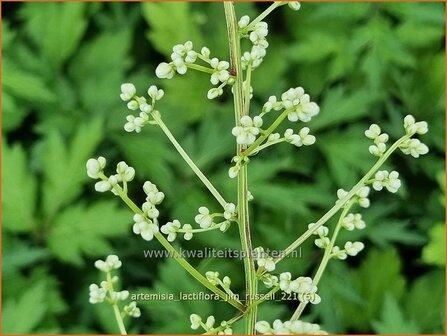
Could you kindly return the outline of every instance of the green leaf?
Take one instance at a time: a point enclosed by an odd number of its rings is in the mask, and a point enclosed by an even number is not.
[[[93,154],[97,146],[103,135],[103,125],[101,120],[97,119],[92,121],[85,125],[80,126],[76,134],[68,147],[58,131],[52,130],[47,136],[43,143],[42,156],[42,165],[45,183],[43,187],[43,208],[47,216],[51,219],[57,212],[62,207],[68,204],[76,198],[81,191],[82,186],[82,182],[88,179],[86,174],[85,167],[86,162]]]
[[[197,25],[194,21],[194,17],[190,3],[186,2],[171,3],[167,2],[144,2],[142,6],[143,15],[145,19],[150,26],[150,29],[147,34],[148,38],[153,44],[157,50],[167,56],[171,54],[172,48],[175,44],[184,43],[189,40],[193,42],[196,48],[202,48],[202,40],[201,35],[197,28]]]
[[[380,222],[376,223],[370,223],[373,225],[369,225],[366,232],[368,237],[378,246],[384,247],[388,247],[394,242],[401,243],[409,245],[420,245],[426,242],[426,238],[421,234],[414,231],[414,228],[409,228],[410,221],[391,220],[383,218]]]
[[[44,260],[48,258],[50,254],[48,250],[44,248],[33,247],[29,246],[23,241],[18,239],[14,239],[8,235],[3,235],[3,258],[2,267],[3,275],[7,275],[15,272],[23,268],[36,263],[36,262]]]
[[[415,322],[406,318],[403,313],[396,299],[389,294],[385,296],[380,320],[373,321],[372,324],[375,331],[379,334],[419,334],[420,332],[419,328]]]
[[[369,142],[364,135],[364,129],[359,127],[351,127],[342,133],[334,131],[327,134],[322,135],[317,138],[317,143],[327,158],[330,171],[335,181],[340,187],[347,188],[354,184],[357,180],[360,174],[365,173],[372,166],[374,159],[368,150]]]
[[[418,48],[424,48],[433,46],[436,42],[441,40],[444,34],[443,27],[442,25],[422,25],[415,22],[407,21],[399,26],[397,33],[401,41],[405,44],[411,47]]]
[[[2,332],[5,334],[30,334],[39,326],[48,309],[48,305],[46,295],[46,291],[47,287],[44,281],[36,282],[30,287],[25,288],[23,294],[18,297],[19,298],[9,300],[5,302],[4,310],[2,316]]]
[[[429,232],[430,240],[428,245],[423,248],[422,254],[422,258],[425,263],[435,265],[442,267],[445,267],[446,261],[446,257],[445,253],[446,249],[446,228],[444,223],[439,223],[432,227]]]
[[[368,90],[357,90],[351,94],[347,93],[344,87],[339,86],[330,90],[326,95],[321,107],[321,111],[317,118],[315,118],[311,125],[311,130],[316,131],[328,127],[332,128],[341,124],[354,121],[355,120],[368,115],[372,112],[369,110],[377,97]],[[359,137],[364,136],[361,133]]]
[[[30,231],[36,227],[37,221],[35,217],[36,197],[36,180],[28,164],[25,152],[21,146],[17,145],[10,147],[4,139],[2,154],[2,218],[3,228],[7,230],[21,232]]]
[[[21,69],[8,59],[4,59],[2,63],[2,77],[3,89],[15,97],[20,98],[35,103],[46,103],[55,101],[56,97],[52,91],[47,86],[42,78],[25,70]]]
[[[445,331],[445,270],[440,270],[431,272],[416,279],[408,291],[405,297],[405,310],[409,318],[417,322],[421,329],[420,333],[429,334],[443,334]],[[422,309],[421,303],[428,302],[431,304],[424,305]]]
[[[339,299],[340,311],[343,317],[344,324],[348,327],[353,327],[360,331],[364,331],[369,330],[370,321],[379,317],[381,310],[385,293],[388,293],[399,299],[404,292],[405,284],[405,278],[400,274],[401,262],[395,249],[389,249],[385,251],[375,250],[371,250],[363,261],[358,269],[352,272],[353,279],[356,285],[358,293],[363,300],[362,304],[357,304],[343,299]]]
[[[122,205],[118,208],[115,202],[109,201],[104,201],[100,202],[95,202],[90,208],[83,205],[73,205],[58,216],[51,227],[48,236],[48,245],[57,258],[71,264],[82,265],[83,261],[82,255],[94,256],[98,256],[110,253],[112,249],[107,240],[109,238],[116,237],[123,235],[127,232],[131,222],[131,213]]]
[[[2,129],[5,133],[15,129],[20,126],[24,118],[25,118],[29,111],[20,104],[18,104],[16,100],[12,95],[5,91],[2,91]]]
[[[135,168],[137,177],[142,179],[144,178],[151,181],[159,186],[161,190],[167,194],[171,191],[174,191],[173,185],[174,177],[173,172],[170,168],[169,164],[178,160],[180,165],[182,162],[180,156],[173,150],[170,143],[163,136],[160,130],[150,126],[146,127],[141,134],[132,133],[132,134],[122,132],[112,137],[113,141],[121,150],[127,162]]]
[[[26,31],[39,48],[42,54],[53,64],[54,68],[60,67],[77,48],[87,27],[87,21],[85,18],[86,3],[28,3],[23,6],[21,13],[26,21]]]
[[[126,77],[125,72],[132,63],[131,59],[128,55],[132,40],[131,31],[126,29],[121,29],[118,31],[107,31],[97,36],[89,42],[84,44],[70,65],[70,70],[71,76],[75,81],[79,89],[80,99],[87,110],[93,111],[97,114],[104,113],[116,113],[111,108],[125,106],[119,98],[119,91],[120,85]]]

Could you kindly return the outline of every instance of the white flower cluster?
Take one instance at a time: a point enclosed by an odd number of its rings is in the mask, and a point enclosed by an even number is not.
[[[250,17],[246,15],[242,16],[238,23],[242,36],[247,38],[251,41],[252,45],[251,50],[243,53],[241,60],[242,67],[244,70],[250,65],[252,70],[253,69],[257,68],[262,62],[266,54],[266,50],[269,44],[266,39],[268,32],[268,26],[266,22],[259,22],[255,24],[250,24]]]
[[[401,186],[401,182],[399,178],[399,173],[396,171],[389,172],[385,170],[380,171],[376,172],[372,185],[375,190],[380,191],[385,187],[388,191],[392,193],[396,193],[400,187]]]
[[[417,158],[421,155],[425,155],[429,152],[429,148],[423,143],[419,139],[411,138],[403,142],[399,147],[404,154],[413,156],[413,157]],[[424,121],[416,122],[414,117],[411,115],[407,115],[404,119],[404,127],[407,135],[412,136],[416,134],[422,135],[428,133],[428,124]]]
[[[193,43],[190,41],[188,41],[183,44],[178,44],[173,47],[173,51],[171,55],[171,63],[161,62],[156,69],[156,76],[160,78],[164,78],[169,79],[173,78],[175,72],[182,75],[187,72],[187,65],[195,62],[197,58],[197,53],[193,49]]]
[[[348,255],[351,256],[355,256],[361,251],[364,249],[364,244],[361,242],[353,242],[347,241],[344,246],[344,249],[341,249],[337,246],[332,247],[331,256],[339,259],[342,260],[346,259]]]
[[[201,327],[207,332],[211,331],[214,327],[215,330],[214,323],[215,325],[215,319],[212,315],[207,318],[205,322],[203,322],[201,317],[199,315],[195,314],[190,314],[191,329],[196,330],[200,328]],[[231,335],[232,331],[231,327],[226,321],[222,321],[220,331],[216,334],[221,335]]]
[[[284,137],[286,141],[298,147],[305,146],[309,146],[315,143],[316,139],[316,137],[310,134],[310,129],[307,127],[305,127],[300,130],[298,134],[294,134],[293,130],[291,129],[287,129],[284,134]]]
[[[370,205],[370,201],[368,197],[370,192],[370,188],[366,186],[362,186],[357,192],[354,196],[353,198],[360,206],[364,208],[368,208]],[[345,197],[348,193],[348,192],[343,189],[338,189],[337,192],[338,202]]]
[[[95,184],[95,190],[99,192],[105,192],[110,190],[115,194],[117,194],[113,187],[118,186],[122,182],[124,186],[128,182],[132,181],[135,176],[135,172],[134,168],[129,166],[123,161],[119,162],[116,169],[117,174],[111,175],[107,178],[104,174],[104,169],[106,165],[106,159],[100,156],[96,159],[91,158],[87,161],[86,166],[88,176],[94,179],[102,179]]]
[[[381,130],[379,126],[375,124],[372,124],[365,132],[366,137],[373,140],[374,141],[374,145],[369,146],[369,152],[374,155],[377,156],[381,156],[386,150],[386,144],[389,139],[389,137],[387,133],[381,133]]]
[[[262,118],[260,116],[256,116],[252,119],[251,117],[247,116],[242,116],[240,120],[240,126],[236,126],[232,129],[232,133],[236,138],[237,143],[241,145],[250,145],[254,143],[258,134],[260,133],[263,122]]]
[[[105,261],[101,260],[97,260],[95,263],[95,267],[107,274],[107,280],[101,281],[100,286],[96,284],[91,284],[89,287],[89,302],[92,304],[101,303],[105,301],[108,293],[108,302],[112,304],[116,304],[120,301],[125,301],[129,296],[129,291],[125,290],[119,291],[114,291],[113,285],[117,283],[119,279],[117,276],[110,276],[110,273],[114,270],[119,269],[122,265],[122,263],[116,255],[108,255]],[[136,306],[136,302],[132,302],[124,307],[123,314],[133,317],[139,317],[141,314],[140,309]]]
[[[151,100],[150,105],[147,101],[145,97],[140,97],[136,95],[136,89],[134,85],[130,83],[126,83],[121,85],[121,91],[120,98],[124,101],[128,101],[127,106],[130,110],[134,111],[138,109],[140,110],[139,116],[135,117],[135,116],[131,114],[126,117],[127,122],[124,126],[125,131],[130,132],[134,132],[139,133],[146,124],[155,124],[155,121],[150,120],[150,113],[159,114],[159,112],[155,110],[155,102],[163,98],[164,94],[163,90],[159,89],[154,85],[150,86],[147,92]]]
[[[210,214],[209,209],[205,207],[201,207],[198,209],[199,213],[195,217],[195,222],[199,225],[201,229],[206,229],[219,228],[223,233],[229,228],[231,221],[235,219],[236,215],[236,206],[232,203],[227,203],[224,207],[224,213],[216,213]],[[161,232],[167,235],[167,240],[171,242],[177,238],[177,234],[180,233],[184,234],[183,238],[186,240],[191,240],[195,232],[201,232],[201,230],[196,230],[189,224],[181,225],[180,221],[175,219],[171,222],[167,223],[160,228]],[[214,223],[213,219],[216,217],[222,217],[226,220],[220,223]]]
[[[255,259],[257,263],[258,267],[264,267],[266,271],[271,272],[271,271],[275,270],[276,265],[273,258],[268,256],[268,254],[264,251],[263,247],[258,247],[253,250]]]
[[[212,284],[216,286],[220,285],[224,290],[228,291],[230,288],[231,283],[231,279],[227,276],[224,276],[222,280],[219,277],[219,272],[215,271],[207,271],[205,274],[206,277],[208,281]]]
[[[230,220],[234,220],[236,216],[236,206],[232,203],[227,203],[224,208],[224,214],[219,213],[215,213],[211,214],[208,208],[203,206],[198,209],[198,213],[195,217],[195,222],[203,229],[207,229],[218,225],[220,230],[224,232],[227,230],[230,224]],[[212,220],[216,217],[222,217],[226,220],[224,222],[217,224]]]
[[[213,99],[223,94],[223,87],[229,84],[232,84],[234,80],[231,76],[229,70],[230,64],[226,61],[222,61],[217,58],[210,58],[210,49],[204,46],[199,53],[193,50],[194,49],[192,41],[188,41],[183,44],[178,44],[173,47],[173,52],[171,55],[171,63],[161,62],[156,69],[156,77],[164,79],[172,79],[176,72],[181,75],[186,74],[188,67],[192,68],[194,63],[199,59],[206,63],[210,67],[204,68],[201,66],[194,66],[196,70],[211,72],[210,82],[214,85],[218,85],[218,86],[209,90],[207,96],[209,99]]]
[[[293,280],[290,272],[285,272],[280,274],[279,279],[279,285],[280,289],[286,293],[292,293],[290,292],[298,293],[298,298],[300,302],[307,303],[317,304],[321,302],[320,296],[316,293],[318,288],[313,284],[313,280],[309,277],[299,277]]]
[[[366,225],[362,218],[362,215],[358,213],[356,214],[349,213],[342,221],[342,227],[349,231],[353,231],[355,229],[359,229],[359,230],[363,229],[367,226]]]
[[[273,322],[272,326],[266,321],[260,321],[256,323],[255,327],[258,332],[265,335],[291,335],[289,334],[300,335],[307,334],[311,335],[328,334],[321,329],[319,325],[301,321],[287,321],[283,322],[278,319]]]
[[[318,229],[313,232],[313,235],[316,235],[320,237],[316,239],[315,240],[315,245],[320,248],[325,248],[329,245],[330,241],[328,237],[329,229],[325,226],[321,225],[323,226],[318,227]],[[316,223],[311,223],[308,225],[308,229],[311,230],[316,226]]]
[[[170,242],[174,241],[177,237],[178,232],[179,233],[183,233],[184,234],[183,238],[186,240],[191,240],[194,232],[192,226],[188,224],[181,225],[180,221],[175,219],[171,222],[166,223],[166,224],[161,227],[161,232],[167,235],[167,240]]]
[[[303,122],[308,122],[315,116],[319,113],[319,106],[314,102],[310,102],[310,96],[306,93],[302,87],[298,87],[294,88],[291,88],[285,92],[281,95],[281,99],[279,102],[276,96],[270,96],[268,100],[264,105],[262,115],[266,114],[273,110],[278,111],[284,109],[288,111],[287,118],[292,122],[296,122],[299,120]]]
[[[147,241],[151,241],[155,234],[159,232],[159,227],[156,220],[159,215],[159,210],[155,207],[163,202],[165,196],[164,193],[159,191],[156,185],[150,182],[151,181],[146,181],[143,186],[143,189],[146,195],[146,200],[143,204],[142,207],[143,214],[135,214],[133,217],[134,223],[133,228],[133,232],[138,235],[141,235],[142,238]]]

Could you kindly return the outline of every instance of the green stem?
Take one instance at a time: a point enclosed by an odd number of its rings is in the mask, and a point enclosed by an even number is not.
[[[297,239],[291,244],[287,247],[279,257],[275,259],[275,263],[279,262],[297,248],[313,234],[319,227],[323,225],[335,214],[358,192],[360,188],[364,186],[365,182],[369,180],[383,164],[388,158],[401,144],[412,136],[412,134],[400,137],[378,160],[374,165],[366,174],[348,193],[345,197],[341,199],[324,215],[320,218],[312,228],[308,230]]]
[[[127,332],[118,306],[116,302],[113,302],[112,305],[115,317],[116,320],[121,334],[123,335],[127,335]],[[113,291],[113,284],[111,276],[109,272],[107,272],[107,281],[112,291]]]
[[[250,62],[247,67],[246,72],[245,86],[244,95],[244,105],[243,109],[244,115],[249,115],[250,101],[250,93],[251,81],[252,67],[251,62]]]
[[[212,184],[196,165],[181,146],[159,116],[155,113],[150,113],[154,119],[177,150],[184,160],[194,172],[215,198],[223,208],[224,208],[227,203],[225,200]]]
[[[214,69],[199,65],[195,64],[191,64],[189,63],[185,65],[187,66],[187,67],[198,71],[210,74],[213,74],[215,70]]]
[[[287,2],[281,1],[276,1],[271,5],[263,12],[251,22],[248,26],[243,29],[246,30],[252,30],[256,24],[260,22],[266,17],[275,9],[285,4]]]
[[[208,228],[194,229],[188,230],[182,229],[178,229],[177,232],[184,233],[190,232],[193,233],[198,233],[205,232],[218,229],[227,221],[225,221],[220,223],[214,225],[214,226]]]
[[[284,110],[278,117],[271,125],[263,134],[263,135],[258,138],[252,145],[241,153],[242,156],[248,156],[255,151],[256,151],[257,147],[265,140],[266,140],[271,133],[276,129],[287,116],[290,111],[291,110]]]
[[[281,138],[267,143],[265,143],[257,148],[252,153],[253,155],[257,154],[262,150],[276,144],[283,142],[287,141],[286,140],[285,138]]]
[[[335,242],[342,227],[342,223],[344,218],[345,218],[349,211],[352,206],[353,202],[347,203],[340,216],[329,244],[326,248],[323,258],[321,262],[313,279],[313,285],[317,286],[324,272],[331,257],[331,252],[335,244]],[[291,321],[298,320],[308,303],[301,302],[292,316]]]
[[[257,283],[255,273],[255,267],[252,252],[252,247],[249,222],[247,165],[243,165],[240,169],[238,176],[238,203],[239,207],[238,212],[240,238],[243,251],[245,255],[244,262],[244,266],[246,285],[246,305],[251,307],[247,312],[245,334],[254,334],[257,314],[257,306],[252,304],[257,292]],[[241,117],[247,114],[249,107],[249,99],[246,99],[247,104],[244,109],[243,75],[241,61],[241,54],[240,39],[235,11],[233,2],[224,1],[224,5],[228,36],[232,74],[235,75],[235,81],[233,86],[235,114],[235,124],[239,125]],[[240,155],[243,149],[243,146],[237,146],[237,154]]]
[[[239,310],[241,311],[245,311],[245,307],[240,301],[226,295],[226,293],[218,288],[212,284],[185,259],[181,255],[166,239],[160,232],[153,234],[157,240],[161,243],[166,250],[170,252],[170,256],[174,258],[185,270],[204,286],[214,293],[218,295],[223,299]],[[133,212],[137,214],[144,215],[144,213],[124,192],[122,188],[117,184],[114,189],[120,197]],[[102,173],[98,175],[103,179],[107,179],[108,178]]]

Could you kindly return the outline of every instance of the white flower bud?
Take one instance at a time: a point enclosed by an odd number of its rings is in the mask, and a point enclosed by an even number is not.
[[[192,314],[190,315],[191,329],[196,330],[200,327],[200,322],[201,324],[202,320],[200,316],[196,314]]]
[[[95,184],[95,190],[98,192],[104,192],[108,191],[112,189],[112,186],[109,181],[100,181],[96,183]]]
[[[246,15],[242,16],[238,22],[239,29],[240,28],[244,28],[248,25],[250,21],[250,17]]]
[[[292,10],[297,11],[301,8],[301,6],[300,2],[294,1],[292,2],[288,2],[287,4]]]
[[[170,79],[174,76],[175,72],[172,66],[169,64],[165,62],[163,62],[159,64],[156,69],[156,76],[159,78],[166,79]]]
[[[124,101],[129,101],[136,93],[136,89],[134,85],[130,83],[125,83],[121,85],[121,91],[120,98]]]

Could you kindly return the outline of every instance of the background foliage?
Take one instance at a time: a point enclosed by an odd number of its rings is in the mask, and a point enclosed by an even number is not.
[[[142,199],[141,183],[149,178],[167,194],[162,211],[163,220],[178,218],[185,222],[191,221],[199,206],[217,207],[158,129],[148,127],[140,134],[126,134],[122,129],[127,108],[119,99],[119,84],[132,81],[142,90],[154,82],[167,92],[160,106],[164,120],[194,159],[229,200],[235,200],[235,183],[226,177],[233,150],[231,98],[227,95],[220,101],[205,100],[209,79],[190,71],[187,76],[162,82],[154,77],[155,66],[169,55],[172,45],[191,39],[197,47],[205,45],[222,58],[228,57],[222,4],[208,3],[3,3],[2,122],[2,231],[3,275],[2,279],[3,333],[117,333],[109,306],[88,304],[88,285],[100,279],[92,261],[114,252],[123,259],[123,286],[137,292],[194,292],[202,289],[171,260],[144,259],[143,249],[160,249],[158,242],[145,242],[131,233],[131,212],[110,195],[97,195],[84,170],[87,158],[103,154],[113,164],[124,159],[136,168],[137,180],[132,183],[130,192],[139,203]],[[252,209],[254,244],[277,249],[283,248],[333,204],[337,187],[349,188],[373,163],[363,131],[374,121],[396,138],[402,131],[402,117],[408,113],[429,122],[430,132],[423,140],[430,146],[430,154],[416,161],[397,153],[389,165],[401,172],[405,184],[397,195],[374,194],[372,207],[364,212],[368,229],[342,237],[366,241],[366,250],[348,262],[332,262],[320,285],[322,303],[308,311],[307,319],[320,322],[325,329],[334,333],[444,333],[445,204],[444,161],[445,60],[444,29],[445,8],[443,3],[305,3],[297,14],[283,7],[270,17],[269,52],[262,67],[254,73],[254,111],[258,111],[268,96],[301,84],[321,106],[321,114],[309,125],[317,138],[317,145],[302,150],[282,145],[253,159],[249,166],[251,190],[255,197]],[[142,302],[143,316],[132,324],[131,333],[190,332],[188,318],[192,312],[228,318],[235,312],[223,303],[193,302]],[[189,249],[240,247],[235,225],[223,236],[216,232],[180,244]],[[294,274],[312,274],[322,253],[309,242],[302,247],[302,258],[284,261],[279,270],[293,270]],[[215,269],[232,277],[236,291],[242,292],[241,263],[236,260],[192,260],[202,272]],[[297,302],[271,302],[261,306],[260,319],[288,318]],[[237,3],[238,13],[254,16],[267,4]]]

